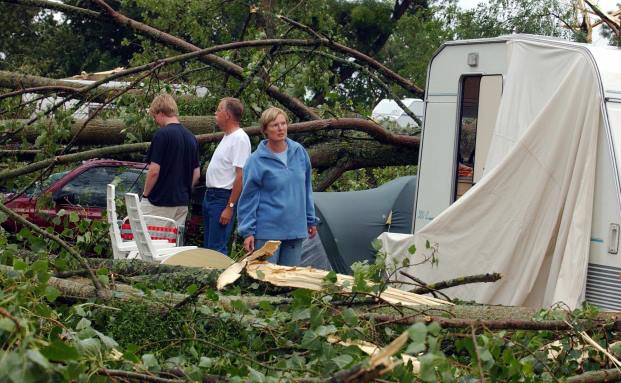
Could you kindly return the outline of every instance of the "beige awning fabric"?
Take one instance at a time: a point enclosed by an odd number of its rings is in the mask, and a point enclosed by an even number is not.
[[[218,279],[217,288],[221,289],[237,280],[244,271],[253,278],[276,286],[298,288],[320,291],[324,288],[324,281],[329,272],[308,267],[295,267],[276,265],[263,260],[271,255],[278,247],[281,241],[268,241],[262,248],[232,265],[223,272]],[[443,300],[416,294],[394,288],[388,287],[377,297],[392,304],[400,304],[406,306],[433,305],[452,305],[452,303]],[[335,285],[340,288],[342,293],[352,293],[351,288],[354,284],[354,277],[337,273]]]
[[[479,183],[430,223],[411,237],[392,238],[387,234],[383,235],[384,248],[391,254],[390,260],[400,262],[405,255],[394,250],[416,244],[418,257],[435,252],[439,260],[439,266],[421,265],[410,271],[428,283],[469,275],[490,272],[502,273],[503,277],[498,283],[465,285],[447,290],[447,295],[489,304],[521,305],[540,307],[563,302],[573,309],[583,301],[586,279],[592,216],[598,131],[601,123],[601,97],[594,65],[583,51],[570,48],[561,48],[537,42],[508,41],[509,66],[497,121],[485,168],[487,172]],[[431,250],[425,247],[428,240]]]

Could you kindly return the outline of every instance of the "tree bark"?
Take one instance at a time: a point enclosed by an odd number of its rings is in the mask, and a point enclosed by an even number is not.
[[[289,125],[288,133],[311,133],[323,131],[356,131],[368,134],[375,140],[375,144],[383,143],[395,153],[394,147],[402,147],[392,156],[401,158],[407,157],[410,164],[415,164],[417,160],[417,153],[420,139],[416,136],[410,136],[394,134],[387,131],[382,127],[371,121],[353,118],[344,118],[303,122]],[[20,168],[7,170],[0,172],[0,181],[31,173],[45,168],[53,164],[65,164],[100,157],[145,151],[150,144],[145,142],[100,148],[77,153],[59,156],[29,164]],[[357,153],[361,157],[353,159],[356,167],[374,167],[407,164],[393,160],[388,156],[379,157],[377,152],[369,150],[373,145],[373,140],[366,139],[370,146],[361,151],[365,137],[355,137],[353,145],[359,145]],[[325,160],[334,154],[324,149],[313,154],[314,149],[310,149],[311,161],[314,167],[325,168],[331,167]],[[221,139],[223,133],[215,133],[196,136],[199,143],[216,142]],[[261,134],[260,128],[244,128],[249,135],[257,135]],[[353,151],[354,147],[350,146],[349,152]],[[347,154],[348,149],[340,152]]]
[[[95,287],[84,279],[66,279],[54,277],[50,277],[48,281],[48,285],[56,288],[60,291],[62,296],[71,299],[90,299],[99,298],[96,291]],[[105,299],[116,300],[123,302],[131,302],[146,303],[148,299],[142,291],[123,284],[116,284],[109,289],[110,295]],[[242,296],[236,295],[220,295],[218,303],[228,308],[235,300],[241,300],[250,305],[256,305],[263,301],[267,301],[274,304],[285,304],[292,300],[288,297],[262,296],[246,295]],[[174,305],[184,300],[189,295],[179,293],[169,292],[153,293],[154,300],[147,303],[155,308],[166,309],[165,305]],[[0,265],[0,273],[4,273],[13,271],[12,267]],[[203,297],[199,297],[198,304],[210,304],[211,300]]]
[[[0,71],[0,88],[15,89],[21,89],[39,87],[61,87],[73,89],[77,91],[85,86],[84,84],[73,81],[69,81],[60,79],[54,79],[40,76],[30,75],[7,71]],[[107,87],[108,91],[102,92],[104,89],[98,89],[96,96],[90,93],[84,94],[76,94],[76,98],[83,99],[89,98],[90,99],[97,102],[102,102],[113,92],[115,88]]]
[[[605,370],[593,371],[586,372],[582,374],[566,378],[566,383],[603,383],[616,382],[621,381],[621,372],[617,368]]]
[[[88,122],[86,128],[79,134],[74,143],[76,145],[118,145],[124,143],[127,133],[138,133],[131,126],[127,126],[123,120],[119,119],[103,119],[97,118]],[[214,116],[182,116],[178,118],[183,125],[196,135],[215,133],[219,131],[216,125]],[[34,143],[40,133],[40,128],[30,127],[23,130],[23,135],[28,142]],[[85,120],[75,120],[71,126],[71,137],[73,137],[83,124]],[[56,122],[53,120],[44,120],[40,122],[51,129],[56,129]],[[29,120],[5,120],[0,122],[0,128],[3,124],[10,123],[25,124]],[[149,141],[155,131],[151,131],[141,138],[145,141]]]
[[[468,328],[472,327],[493,330],[521,330],[544,331],[569,331],[574,328],[564,320],[541,320],[543,321],[510,319],[496,320],[469,319],[457,318],[431,317],[421,318],[417,316],[403,318],[392,316],[379,315],[372,317],[379,325],[396,324],[401,324],[408,325],[420,322],[430,323],[435,322],[444,328]],[[621,327],[621,321],[616,320],[607,322],[604,320],[586,320],[581,323],[585,328],[607,327],[618,331]]]
[[[332,141],[312,146],[308,148],[309,154],[313,167],[321,171],[332,168],[341,161],[340,165],[345,167],[345,171],[366,168],[392,166],[416,165],[418,160],[418,146],[414,147],[406,146],[399,150],[400,145],[393,145],[376,142],[371,140],[357,139],[346,140],[342,139],[339,141]]]

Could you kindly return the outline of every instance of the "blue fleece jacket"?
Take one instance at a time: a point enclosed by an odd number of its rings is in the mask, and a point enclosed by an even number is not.
[[[311,174],[312,170],[309,157],[305,149],[299,143],[287,138],[287,162],[286,166],[266,145],[268,140],[263,140],[248,160],[243,170],[243,188],[238,204],[238,231],[243,238],[254,235],[256,239],[273,240],[285,240],[307,238],[307,226],[317,225],[318,220],[315,214],[312,195]]]

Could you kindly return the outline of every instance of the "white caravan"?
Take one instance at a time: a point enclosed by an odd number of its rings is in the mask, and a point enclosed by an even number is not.
[[[439,267],[419,266],[411,270],[427,282],[486,272],[502,272],[504,277],[498,283],[478,284],[452,289],[455,296],[487,303],[546,306],[559,302],[575,307],[585,300],[604,309],[621,310],[621,255],[618,250],[621,219],[621,49],[588,45],[529,35],[512,35],[497,38],[449,42],[438,50],[429,64],[413,226],[414,236],[385,233],[380,237],[388,254],[398,262],[412,243],[416,243],[419,254],[435,252],[439,259]],[[432,249],[419,250],[430,244]]]

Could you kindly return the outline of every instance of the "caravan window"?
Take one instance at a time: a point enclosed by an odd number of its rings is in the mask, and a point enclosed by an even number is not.
[[[460,116],[457,136],[458,140],[456,161],[455,188],[454,200],[456,200],[471,188],[483,175],[485,162],[490,144],[502,93],[502,76],[498,75],[480,76],[463,76],[461,89]]]

